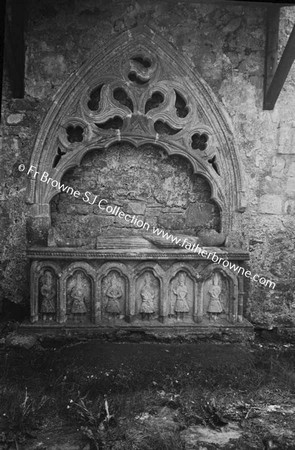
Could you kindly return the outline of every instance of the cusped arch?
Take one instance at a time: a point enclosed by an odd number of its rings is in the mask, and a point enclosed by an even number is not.
[[[84,155],[90,150],[96,148],[108,148],[116,142],[127,141],[138,147],[144,144],[153,144],[164,148],[169,155],[179,154],[186,157],[191,163],[196,173],[204,176],[211,186],[212,197],[221,208],[222,212],[223,230],[230,231],[233,211],[244,211],[244,186],[241,169],[235,146],[233,133],[225,112],[209,87],[187,60],[183,57],[166,41],[145,26],[122,34],[112,42],[104,52],[96,50],[80,69],[67,80],[58,92],[37,136],[30,164],[39,172],[39,176],[35,176],[32,170],[28,195],[28,202],[31,206],[31,217],[45,221],[49,228],[50,222],[49,201],[56,193],[63,174],[71,167],[79,165]],[[57,188],[41,180],[41,176],[45,171],[50,179],[56,180]],[[158,92],[164,97],[163,101],[154,99]]]
[[[180,262],[173,264],[173,265],[167,272],[168,279],[170,280],[178,274],[179,272],[184,271],[187,273],[197,282],[200,277],[199,272],[190,265],[187,263],[181,262]]]
[[[64,160],[59,169],[59,172],[54,179],[61,183],[63,175],[70,170],[80,165],[86,154],[94,150],[100,151],[101,150],[108,149],[119,142],[122,143],[124,142],[133,146],[138,149],[148,144],[151,144],[159,149],[159,151],[164,150],[170,156],[178,155],[184,157],[191,165],[194,174],[203,176],[209,183],[211,190],[211,198],[219,207],[222,210],[226,201],[225,197],[223,195],[222,184],[214,172],[209,179],[204,162],[199,156],[193,158],[189,153],[176,146],[172,146],[167,143],[163,142],[155,144],[155,141],[151,138],[146,138],[143,143],[138,143],[134,137],[129,136],[119,141],[116,137],[110,138],[107,144],[103,147],[98,148],[96,144],[92,143],[84,146],[78,154],[71,154],[68,159]],[[49,203],[56,194],[60,192],[55,189],[52,189],[51,183],[47,183],[44,192],[44,199],[46,203]]]
[[[151,271],[156,277],[160,279],[160,280],[164,278],[165,272],[162,268],[158,263],[156,265],[155,263],[151,261],[146,261],[148,262],[141,263],[139,264],[133,269],[132,274],[136,279],[146,271]]]

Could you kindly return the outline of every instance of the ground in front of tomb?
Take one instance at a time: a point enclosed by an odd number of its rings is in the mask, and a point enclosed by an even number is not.
[[[265,342],[260,340],[250,344],[228,344],[215,342],[185,343],[157,343],[103,342],[99,340],[71,340],[63,338],[50,339],[46,337],[36,340],[33,335],[22,341],[15,333],[1,340],[0,353],[0,449],[37,450],[80,450],[105,449],[124,450],[239,449],[295,449],[295,347],[291,344]]]

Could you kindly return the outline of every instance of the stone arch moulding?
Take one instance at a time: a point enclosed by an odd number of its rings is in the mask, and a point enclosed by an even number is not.
[[[222,227],[225,232],[230,230],[234,211],[244,212],[244,186],[240,164],[234,143],[233,133],[225,112],[207,84],[185,58],[180,55],[170,44],[147,27],[127,31],[115,39],[104,52],[99,48],[64,84],[58,92],[37,136],[30,163],[40,174],[34,178],[32,171],[28,192],[27,202],[31,205],[31,226],[41,235],[45,235],[50,225],[50,213],[49,202],[59,189],[39,179],[45,171],[51,179],[60,181],[65,172],[80,163],[84,155],[91,149],[107,148],[114,143],[122,141],[130,142],[137,147],[148,143],[155,144],[166,150],[169,155],[176,154],[184,156],[191,162],[194,172],[203,176],[209,181],[213,198],[222,210]]]

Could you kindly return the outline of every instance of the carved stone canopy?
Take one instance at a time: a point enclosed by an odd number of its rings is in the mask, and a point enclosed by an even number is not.
[[[62,177],[70,168],[79,165],[84,155],[91,149],[107,148],[116,142],[128,141],[137,147],[149,143],[163,149],[170,155],[177,154],[189,159],[195,173],[204,176],[210,183],[213,200],[218,204],[222,213],[222,228],[224,232],[230,231],[233,212],[244,210],[244,191],[241,171],[232,133],[227,117],[220,104],[208,86],[197,73],[188,60],[184,59],[169,43],[149,29],[145,27],[123,33],[104,50],[98,49],[88,61],[75,73],[71,76],[58,92],[38,134],[30,164],[36,167],[40,175],[45,171],[54,180],[61,181]],[[50,225],[49,201],[59,192],[49,183],[40,182],[40,178],[31,176],[28,201],[31,206],[32,227],[42,225],[46,230]]]

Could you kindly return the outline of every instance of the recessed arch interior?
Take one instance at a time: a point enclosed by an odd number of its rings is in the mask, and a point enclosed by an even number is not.
[[[132,227],[125,221],[100,210],[98,203],[100,199],[105,199],[111,205],[117,205],[126,213],[137,217],[152,226],[156,226],[177,233],[186,233],[194,235],[199,227],[205,226],[221,231],[221,209],[212,198],[212,192],[209,182],[201,175],[194,173],[194,169],[189,159],[179,155],[170,155],[159,145],[146,144],[138,147],[126,142],[113,144],[107,149],[91,149],[83,157],[79,165],[66,171],[62,178],[61,183],[79,191],[81,195],[77,198],[66,192],[60,193],[54,196],[50,204],[52,226],[61,239],[70,241],[77,239],[86,240],[88,244],[100,235],[119,235],[141,234],[142,230]]]

